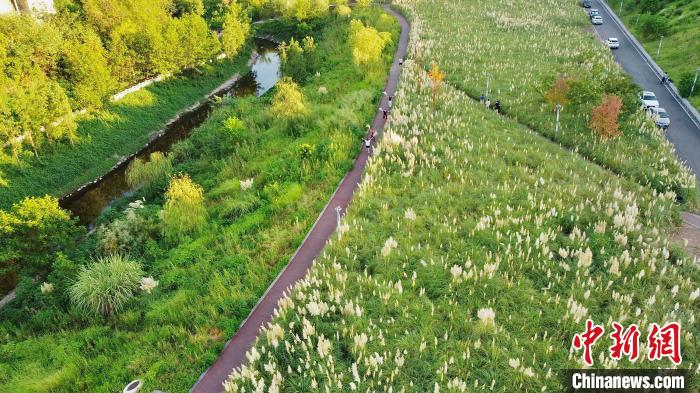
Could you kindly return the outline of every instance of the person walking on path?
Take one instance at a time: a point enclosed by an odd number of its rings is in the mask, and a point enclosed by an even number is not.
[[[501,114],[501,105],[499,100],[495,100],[497,101],[495,102],[493,108],[497,113]]]
[[[402,66],[403,64],[403,58],[399,58],[399,66]]]
[[[662,76],[660,83],[662,85],[666,84],[669,80],[668,74],[664,72],[664,74]]]
[[[388,98],[388,105],[389,111],[392,107],[392,101],[393,97],[392,96],[387,94],[385,90],[383,94],[387,96]]]
[[[371,151],[371,143],[374,138],[374,133],[373,131],[372,135],[367,138],[362,138],[364,145],[367,150],[368,153],[372,152]]]
[[[484,104],[482,103],[484,103],[486,98],[484,94],[481,94],[480,99],[480,103]]]
[[[485,104],[486,109],[490,109],[491,104],[490,99],[486,99]]]
[[[335,232],[337,225],[335,207],[347,208],[362,180],[368,159],[368,154],[358,154],[354,164],[347,173],[308,233],[307,237],[297,249],[281,272],[268,288],[234,335],[227,343],[217,358],[200,377],[190,391],[192,393],[221,393],[224,382],[228,380],[232,369],[241,367],[247,363],[246,353],[253,345],[261,328],[272,321],[280,300],[289,293],[289,289],[302,279],[322,251],[328,240]],[[407,19],[386,5],[382,8],[397,18],[401,27],[401,31],[396,53],[396,58],[406,56],[409,39],[409,25]],[[400,68],[392,67],[387,82],[387,92],[394,92],[399,80]],[[377,121],[373,130],[377,133],[374,139],[378,139],[385,124],[380,120],[379,113],[375,112]],[[369,138],[370,132],[364,136]]]
[[[382,108],[381,111],[382,109],[382,117],[385,122],[388,118],[388,110]]]

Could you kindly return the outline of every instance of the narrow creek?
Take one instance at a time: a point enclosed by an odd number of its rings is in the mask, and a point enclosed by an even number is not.
[[[192,131],[209,118],[213,110],[213,105],[209,100],[205,100],[198,105],[183,113],[173,121],[167,124],[164,130],[139,151],[118,163],[112,170],[96,180],[83,186],[61,198],[59,202],[61,207],[68,210],[79,219],[81,224],[91,227],[93,222],[108,208],[119,199],[130,195],[133,191],[126,182],[126,170],[130,162],[136,158],[147,159],[151,153],[158,152],[167,153],[175,143],[189,137]],[[280,59],[275,42],[262,39],[255,39],[255,50],[258,55],[249,72],[241,77],[232,85],[214,92],[213,97],[263,95],[280,79]]]

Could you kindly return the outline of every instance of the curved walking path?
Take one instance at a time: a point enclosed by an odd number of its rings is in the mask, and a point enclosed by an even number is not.
[[[223,384],[233,369],[242,365],[246,362],[245,354],[253,344],[261,328],[270,321],[279,301],[294,284],[304,276],[314,260],[321,252],[329,238],[334,233],[336,226],[336,207],[340,207],[344,212],[352,198],[354,192],[360,182],[369,155],[366,149],[362,147],[353,167],[345,176],[302,243],[280,274],[267,290],[233,337],[225,346],[219,357],[210,368],[203,373],[189,392],[196,393],[219,393],[223,391]],[[404,17],[387,6],[382,7],[400,22],[401,32],[397,48],[385,86],[387,94],[393,96],[397,86],[400,73],[399,58],[405,58],[408,44],[409,24]],[[379,110],[372,123],[372,128],[380,137],[385,123]],[[380,108],[387,108],[387,98],[384,94],[380,101]]]

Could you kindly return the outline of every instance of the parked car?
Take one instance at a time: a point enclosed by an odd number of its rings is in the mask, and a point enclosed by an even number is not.
[[[597,15],[591,18],[591,21],[593,25],[601,25],[603,24],[603,20],[601,16]]]
[[[620,45],[620,44],[617,38],[613,37],[609,37],[605,42],[607,46],[611,49],[618,49]]]
[[[670,117],[664,108],[656,107],[650,107],[650,114],[652,118],[655,122],[657,126],[662,129],[667,129],[670,124]]]
[[[592,8],[589,12],[589,18],[591,18],[591,19],[595,16],[600,16],[600,13],[598,9]]]
[[[649,91],[643,91],[640,95],[640,100],[642,104],[642,108],[646,110],[653,107],[658,107],[659,105],[657,98],[653,92]]]
[[[591,5],[591,0],[581,0],[580,2],[582,7],[586,8],[590,8],[592,4]]]

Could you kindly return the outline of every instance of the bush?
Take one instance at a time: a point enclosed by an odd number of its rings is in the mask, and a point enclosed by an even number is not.
[[[695,73],[691,72],[685,72],[681,74],[681,75],[677,85],[679,92],[682,96],[687,98],[691,96],[691,90],[695,76]],[[700,90],[700,86],[699,86],[696,81],[696,85],[692,95],[696,96]]]
[[[639,30],[645,39],[655,39],[667,32],[669,28],[669,24],[667,18],[660,15],[642,14],[639,19]]]
[[[133,189],[141,186],[148,187],[156,181],[164,178],[172,172],[172,160],[167,156],[160,152],[155,152],[150,154],[148,161],[140,158],[134,159],[127,169],[126,177],[129,187]]]
[[[144,208],[143,204],[141,200],[130,203],[128,208],[124,212],[124,216],[113,221],[107,225],[100,226],[96,231],[97,243],[97,250],[103,255],[108,255],[124,253],[139,254],[142,252],[145,245],[155,231],[154,225],[137,212]]]
[[[606,95],[601,104],[593,108],[590,124],[590,128],[605,139],[608,139],[620,135],[618,120],[621,108],[622,108],[622,101],[618,96]]]
[[[98,315],[109,316],[121,310],[132,297],[138,288],[143,272],[138,263],[118,254],[105,258],[101,258],[88,267],[83,267],[76,282],[70,289],[70,298],[73,305],[84,314],[90,316]]]
[[[206,223],[207,213],[204,204],[204,197],[202,187],[195,183],[186,175],[171,178],[168,189],[165,194],[166,200],[164,208],[161,212],[161,217],[163,225],[163,233],[165,237],[171,240],[178,240],[189,234],[199,231]]]

